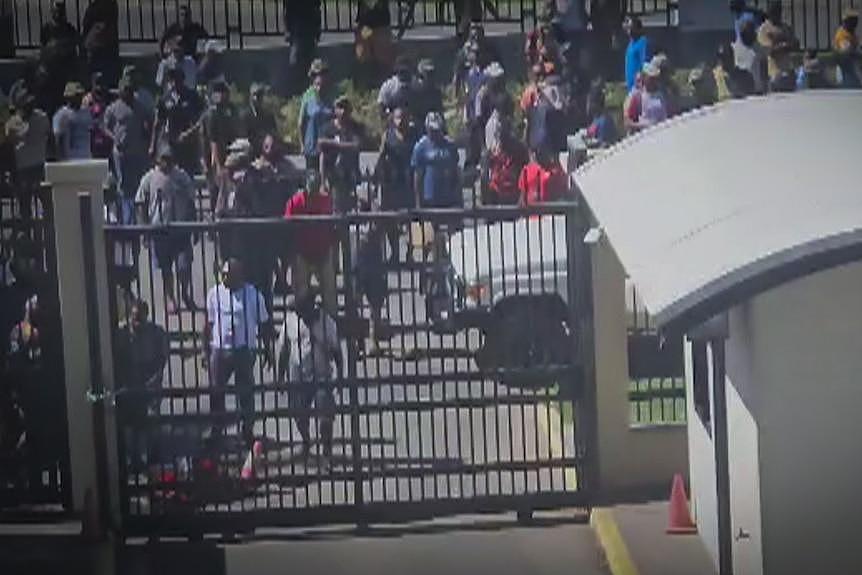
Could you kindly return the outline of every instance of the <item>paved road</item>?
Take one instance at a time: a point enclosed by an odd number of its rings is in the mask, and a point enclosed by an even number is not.
[[[579,517],[578,511],[565,510],[539,520],[534,527],[518,527],[511,516],[468,517],[403,528],[379,528],[360,536],[350,530],[262,532],[259,539],[235,545],[195,544],[177,542],[148,545],[133,544],[124,551],[118,565],[117,575],[188,575],[193,572],[214,575],[280,575],[287,573],[338,575],[408,574],[413,575],[468,574],[521,575],[532,572],[547,575],[606,575],[594,536],[589,526],[571,520]],[[57,573],[84,573],[99,575],[111,573],[97,570],[111,565],[110,554],[84,545],[78,535],[81,526],[72,525],[65,535],[51,532],[43,525],[25,529],[0,527],[0,570],[6,575],[53,575]]]

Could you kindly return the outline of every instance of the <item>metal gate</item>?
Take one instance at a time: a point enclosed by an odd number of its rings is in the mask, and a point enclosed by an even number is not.
[[[297,217],[285,220],[242,220],[106,227],[114,343],[122,513],[125,532],[146,534],[232,532],[263,526],[395,522],[462,513],[536,510],[589,504],[592,464],[593,398],[579,354],[588,321],[582,313],[589,298],[589,283],[576,281],[588,267],[580,258],[583,227],[573,204],[523,208],[491,208]],[[226,311],[216,289],[219,268],[229,255],[242,261],[245,275],[261,294],[255,312],[272,317],[277,328],[296,334],[298,321],[285,321],[305,294],[317,292],[323,307],[335,310],[341,368],[328,380],[307,357],[288,363],[284,378],[266,362],[265,344],[250,343],[251,385],[233,379],[220,388],[214,363],[240,365],[239,352],[210,357],[209,368],[203,366],[206,311],[168,310],[166,272],[179,253],[191,272],[187,301],[235,318],[235,308]],[[132,301],[147,301],[158,342],[163,329],[168,342],[166,364],[157,377],[129,373],[129,324]],[[330,242],[329,260],[312,261],[308,242]],[[297,425],[310,417],[310,440],[304,443]],[[324,422],[333,421],[331,454],[328,450]],[[317,272],[309,285],[301,281],[308,266]]]
[[[70,504],[70,491],[61,324],[59,309],[56,262],[50,189],[45,187],[30,191],[4,177],[5,182],[0,185],[0,339],[0,443],[0,519],[17,515],[59,511]]]
[[[222,38],[230,44],[236,40],[241,48],[245,39],[255,37],[279,37],[285,34],[283,15],[286,0],[141,0],[134,2],[119,0],[118,5],[118,31],[121,42],[136,43],[157,43],[166,28],[178,19],[180,6],[189,6],[195,21],[201,23],[212,38]],[[454,26],[456,19],[453,3],[449,0],[391,0],[390,7],[393,28],[397,30],[419,26]],[[18,49],[34,49],[40,46],[40,29],[51,17],[51,0],[12,0],[8,9],[11,14],[11,28],[14,33],[14,46]],[[537,22],[536,0],[484,0],[483,5],[483,19],[487,22],[516,23],[522,29]],[[354,32],[359,0],[321,0],[321,24],[323,32]],[[68,20],[80,31],[89,0],[67,0]]]

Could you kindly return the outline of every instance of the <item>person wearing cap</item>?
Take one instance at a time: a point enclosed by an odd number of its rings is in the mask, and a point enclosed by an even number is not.
[[[413,120],[421,122],[429,112],[438,112],[442,114],[444,111],[442,90],[438,84],[435,73],[435,64],[431,58],[423,58],[418,63],[416,75],[411,88],[411,97],[408,103],[408,110]]]
[[[221,41],[214,39],[209,39],[204,46],[204,53],[197,68],[197,85],[206,88],[211,88],[214,84],[222,82],[227,82],[227,71],[224,59],[225,46]]]
[[[501,64],[497,62],[492,62],[484,71],[485,81],[479,90],[476,97],[476,117],[483,129],[493,111],[504,105],[511,103],[511,98],[506,90],[505,79],[505,71]]]
[[[79,82],[69,82],[64,91],[65,104],[55,113],[52,123],[57,159],[61,161],[90,159],[92,155],[91,150],[91,138],[93,126],[93,119],[89,111],[81,106],[85,90]]]
[[[251,142],[254,155],[259,154],[263,140],[268,135],[277,135],[277,127],[275,115],[266,105],[265,98],[268,91],[266,85],[255,81],[250,88],[248,105],[243,111],[241,120],[246,136]]]
[[[176,222],[195,221],[195,210],[194,206],[195,190],[192,178],[176,165],[172,149],[165,144],[158,152],[154,167],[145,173],[141,180],[135,196],[135,203],[139,210],[140,220],[150,225],[159,226]],[[192,311],[196,310],[191,283],[192,248],[190,235],[186,232],[172,230],[165,233],[152,236],[151,251],[153,263],[158,267],[162,274],[166,300],[165,307],[167,313],[176,313],[177,307],[174,292],[174,267],[175,265],[180,287],[182,300],[188,310]]]
[[[190,176],[200,172],[199,149],[199,121],[203,112],[203,102],[196,90],[190,89],[184,82],[183,69],[178,66],[169,70],[163,92],[157,102],[150,146],[150,156],[154,157],[157,149],[168,144],[174,151],[176,163]]]
[[[299,138],[302,143],[302,152],[306,159],[307,167],[316,167],[319,162],[318,138],[322,129],[331,120],[333,113],[333,109],[330,97],[329,77],[327,64],[322,59],[315,59],[312,63],[309,70],[310,85],[301,98],[298,129],[299,133]]]
[[[394,74],[381,85],[377,98],[377,102],[380,109],[381,117],[385,119],[395,107],[407,107],[412,99],[412,86],[413,74],[412,65],[410,59],[405,56],[399,56],[395,63]]]
[[[417,206],[435,208],[457,207],[463,204],[463,196],[458,151],[453,141],[446,135],[442,115],[436,112],[430,112],[425,121],[425,134],[417,143],[413,150],[411,158],[411,167],[414,173],[414,190]]]
[[[411,157],[418,137],[410,121],[409,114],[404,108],[398,107],[393,110],[382,139],[379,158],[376,167],[376,175],[379,182],[381,195],[380,202],[381,209],[385,211],[402,211],[416,207],[411,164]],[[397,261],[400,252],[399,248],[400,228],[397,224],[386,231],[390,246],[390,261]]]
[[[81,34],[89,73],[101,72],[107,75],[112,85],[117,80],[119,71],[119,27],[118,23],[119,11],[116,0],[94,0],[86,7],[81,27]]]
[[[735,66],[750,73],[754,81],[755,93],[763,94],[768,91],[767,60],[766,53],[757,41],[757,32],[754,20],[746,20],[741,23],[737,40],[732,44]]]
[[[62,95],[66,82],[74,78],[78,70],[79,47],[81,40],[77,30],[68,20],[66,2],[61,0],[54,0],[51,4],[51,18],[41,29],[39,62],[44,71],[45,84],[44,89],[48,92],[43,95],[46,102],[51,104],[48,110],[53,111],[62,104]]]
[[[203,338],[204,360],[208,370],[209,385],[213,390],[210,396],[210,413],[225,415],[225,389],[233,376],[240,419],[240,435],[248,448],[252,447],[254,440],[255,403],[254,398],[254,368],[259,350],[263,352],[264,365],[271,365],[273,361],[272,347],[276,334],[262,294],[252,285],[246,281],[243,263],[235,258],[226,258],[221,268],[221,281],[208,291],[206,301],[206,319]],[[213,435],[219,435],[225,430],[224,418],[219,418],[213,428]]]
[[[337,245],[336,232],[331,224],[324,223],[303,224],[295,228],[296,259],[293,268],[293,287],[297,302],[303,300],[310,293],[312,276],[317,278],[323,301],[323,307],[333,318],[337,314],[337,300],[335,266],[335,257]],[[284,219],[305,216],[328,216],[333,214],[333,199],[326,187],[326,178],[314,170],[308,171],[304,189],[293,195],[285,206]]]
[[[182,72],[186,88],[194,90],[197,85],[197,77],[198,69],[197,64],[191,56],[186,55],[178,40],[173,42],[169,46],[170,52],[160,61],[155,78],[155,83],[159,90],[163,92],[166,84],[169,71],[178,67]]]
[[[759,27],[757,33],[757,39],[768,55],[768,76],[773,88],[783,88],[782,84],[790,84],[792,89],[794,78],[794,71],[793,52],[799,48],[799,43],[792,28],[783,19],[783,8],[780,0],[770,0],[766,13],[766,19]]]
[[[111,137],[113,144],[112,156],[113,160],[112,167],[117,188],[120,193],[121,221],[129,224],[133,217],[132,204],[141,179],[150,164],[148,156],[152,114],[139,103],[135,95],[135,86],[131,78],[123,77],[119,85],[119,96],[105,111],[103,122],[106,131]]]
[[[321,131],[318,143],[320,154],[320,172],[329,177],[329,188],[334,194],[334,202],[336,213],[346,213],[356,207],[356,187],[360,178],[359,154],[361,145],[365,138],[365,128],[354,119],[352,103],[345,95],[336,100],[334,107],[334,117]]]
[[[636,74],[642,70],[644,66],[651,58],[651,49],[649,41],[643,32],[643,25],[641,20],[636,16],[630,16],[625,19],[624,24],[624,29],[629,39],[625,54],[625,78],[627,91],[631,91],[634,87],[635,79]]]
[[[859,21],[859,11],[852,8],[847,8],[842,15],[842,20],[833,38],[832,47],[837,59],[839,80],[839,85],[844,88],[859,88],[862,84],[862,77],[860,77],[860,56],[857,32]]]
[[[191,7],[186,5],[181,5],[178,10],[178,17],[177,21],[168,26],[164,31],[160,40],[160,54],[165,55],[168,46],[175,42],[181,46],[184,54],[196,59],[198,54],[198,43],[202,40],[208,38],[209,34],[205,28],[199,23],[194,21],[192,16]]]
[[[389,70],[392,66],[394,54],[392,41],[390,5],[389,0],[359,0],[357,10],[355,41],[355,51],[357,60],[360,65],[365,65],[371,68],[369,76],[373,78],[380,78],[382,73]]]
[[[28,88],[21,88],[15,92],[13,101],[14,111],[5,124],[5,133],[7,141],[14,151],[15,170],[13,176],[23,217],[29,217],[32,197],[36,194],[45,174],[45,163],[52,130],[51,122],[43,111],[36,107],[36,99]]]
[[[661,72],[658,66],[652,62],[648,62],[643,68],[643,88],[632,95],[624,111],[627,129],[629,133],[637,132],[657,124],[667,119],[668,113],[666,101],[660,89],[660,78]]]
[[[252,162],[253,158],[251,142],[245,138],[238,138],[228,146],[228,155],[225,161],[225,173],[221,179],[219,196],[215,206],[215,216],[217,220],[226,220],[238,218],[257,218],[266,216],[261,187],[253,176]],[[219,232],[218,239],[220,257],[233,257],[242,261],[248,279],[263,294],[270,310],[272,293],[271,286],[271,268],[268,255],[270,251],[266,241],[271,241],[271,230],[227,227]]]

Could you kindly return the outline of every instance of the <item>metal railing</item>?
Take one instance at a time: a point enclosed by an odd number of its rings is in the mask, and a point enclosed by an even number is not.
[[[242,48],[245,38],[260,37],[276,37],[284,35],[284,0],[135,0],[118,0],[119,10],[118,29],[121,43],[155,43],[159,41],[165,29],[177,20],[180,6],[189,6],[194,20],[202,25],[211,37],[226,40],[230,46],[235,42]],[[394,28],[424,26],[454,26],[456,19],[452,3],[444,0],[419,0],[415,3],[407,0],[393,0],[389,3]],[[11,5],[15,43],[17,49],[39,48],[41,27],[50,19],[51,0],[14,0]],[[483,10],[485,22],[503,22],[519,24],[521,30],[534,25],[537,17],[536,0],[485,0]],[[354,32],[358,0],[323,0],[321,7],[322,32]],[[90,0],[67,0],[67,17],[79,31]]]
[[[840,23],[843,10],[849,7],[859,8],[862,4],[859,0],[782,0],[783,18],[793,29],[800,43],[802,49],[807,49],[821,51],[830,51],[834,34]],[[748,3],[761,10],[766,10],[769,0],[754,0]]]
[[[20,193],[28,187],[3,182],[0,186],[0,476],[0,518],[32,513],[37,507],[41,513],[59,511],[70,503],[69,476],[61,325],[57,289],[56,260],[49,188],[33,188],[32,192]]]
[[[575,269],[567,245],[579,235],[571,204],[522,208],[484,208],[361,213],[268,220],[228,220],[152,225],[106,227],[110,281],[118,287],[110,307],[115,346],[115,367],[128,365],[120,344],[128,335],[130,300],[148,301],[151,319],[168,340],[167,355],[157,383],[117,391],[123,511],[127,530],[221,531],[245,527],[402,519],[491,510],[529,511],[585,502],[590,453],[576,424],[581,386],[570,302],[576,287],[568,270]],[[227,256],[243,260],[247,278],[263,296],[253,299],[257,313],[270,316],[283,335],[269,356],[265,340],[249,343],[239,380],[230,385],[212,350],[204,368],[206,316],[235,310],[217,298],[218,270]],[[310,357],[285,352],[284,341],[301,340],[294,308],[297,296],[308,291],[308,269],[313,269],[323,308],[332,312],[338,337],[331,352],[341,358],[331,367],[309,367]],[[331,246],[322,260],[308,260],[308,235]],[[175,314],[166,304],[167,292],[181,293],[186,280],[188,300]],[[182,279],[177,264],[181,253],[189,273]],[[127,371],[120,371],[116,382],[136,381]]]
[[[626,304],[628,328],[629,386],[630,421],[632,425],[646,425],[679,424],[686,422],[686,398],[685,381],[681,353],[681,341],[664,341],[656,329],[648,312],[640,300],[634,287],[630,286],[627,290],[627,300]]]

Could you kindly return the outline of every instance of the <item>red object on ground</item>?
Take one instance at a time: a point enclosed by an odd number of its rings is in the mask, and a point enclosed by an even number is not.
[[[673,479],[672,489],[669,504],[669,524],[666,532],[669,534],[690,534],[697,533],[697,528],[691,517],[686,496],[683,477],[678,472]]]

